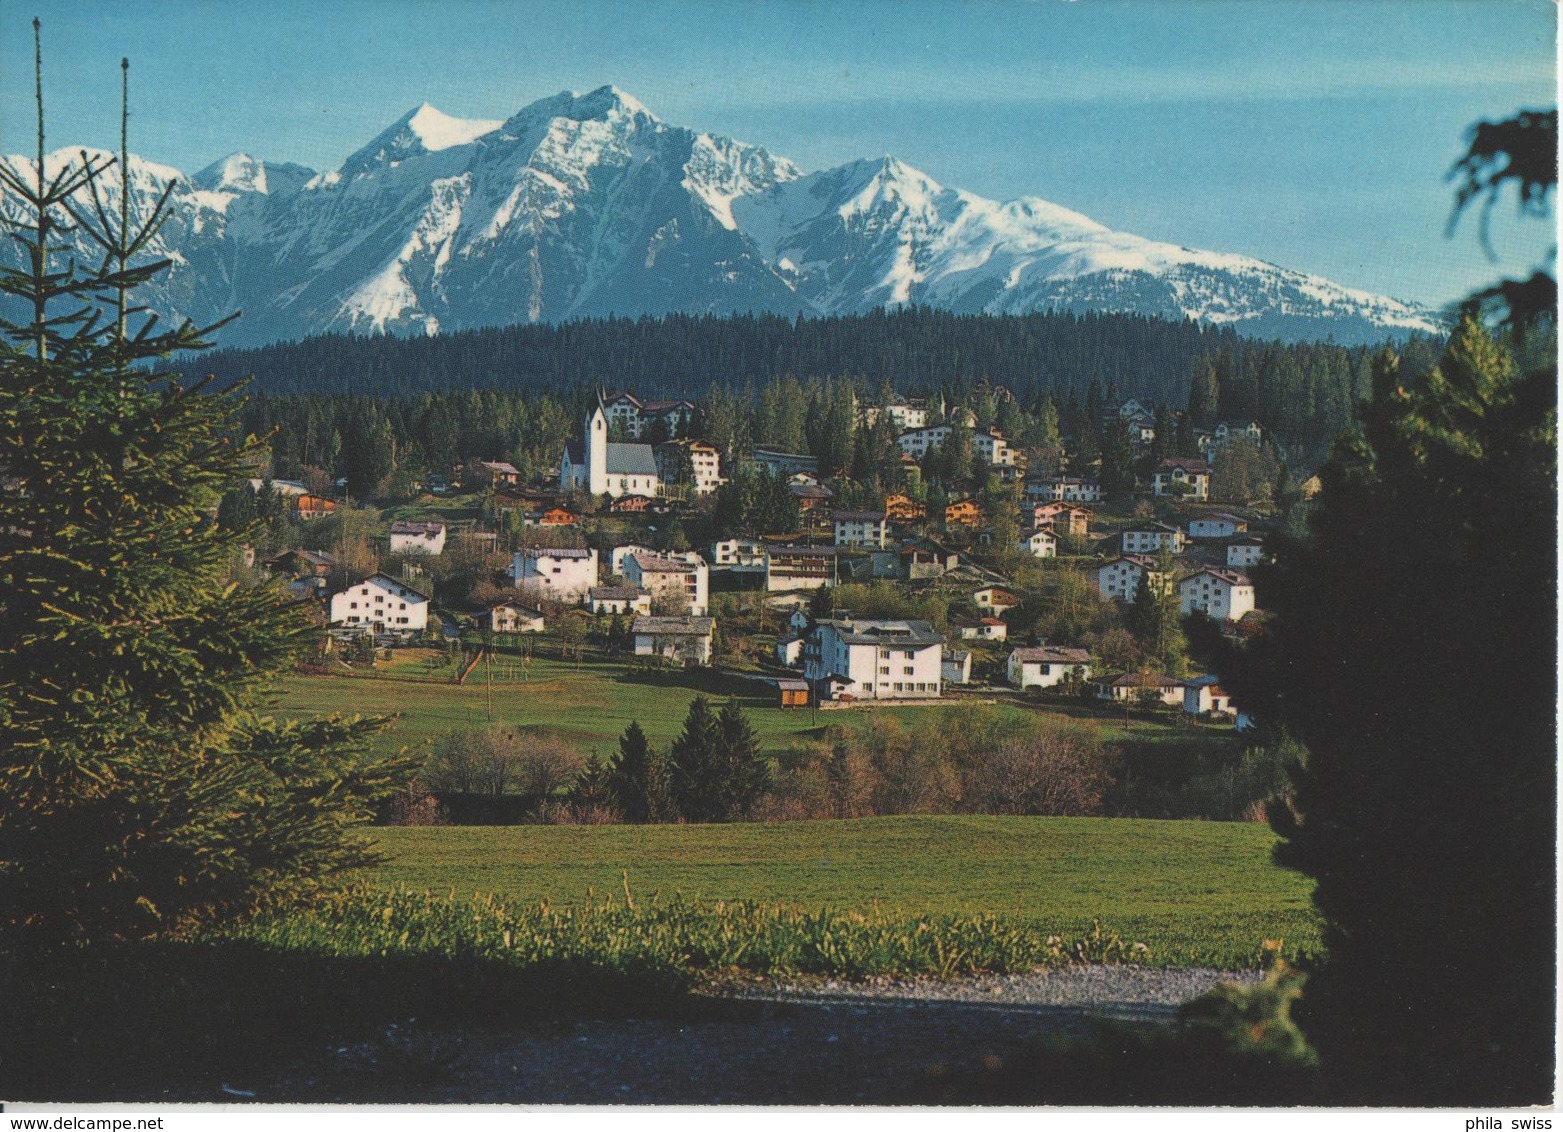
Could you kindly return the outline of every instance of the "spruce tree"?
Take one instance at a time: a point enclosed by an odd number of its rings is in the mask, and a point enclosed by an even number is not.
[[[669,760],[669,781],[672,800],[680,816],[691,822],[721,821],[725,814],[725,777],[721,759],[721,726],[707,699],[698,694],[690,703],[682,731],[672,744]]]
[[[751,724],[738,701],[730,699],[718,713],[718,735],[717,766],[721,779],[721,819],[728,820],[748,816],[767,789],[769,782],[768,768],[759,755],[758,739]]]
[[[627,823],[643,823],[651,820],[656,810],[656,802],[661,794],[661,767],[638,721],[632,721],[619,741],[620,755],[609,771],[607,786],[616,806]]]
[[[203,348],[213,327],[159,327],[134,304],[133,293],[169,265],[145,260],[163,208],[133,219],[124,193],[116,210],[104,187],[114,160],[97,156],[45,170],[41,52],[37,58],[38,128],[36,161],[0,164],[0,180],[26,216],[9,231],[23,248],[24,267],[1,271],[0,338],[0,708],[0,925],[40,939],[139,935],[189,925],[310,887],[374,859],[367,842],[350,833],[409,768],[361,753],[371,722],[278,723],[255,713],[256,696],[308,641],[311,630],[301,611],[275,590],[235,586],[226,575],[247,533],[225,529],[210,517],[223,492],[247,477],[258,446],[228,441],[235,401],[203,380],[184,384],[157,367],[175,353]],[[72,224],[100,243],[105,256],[95,270],[64,259],[58,242],[62,227]],[[120,169],[129,159],[122,131]]]

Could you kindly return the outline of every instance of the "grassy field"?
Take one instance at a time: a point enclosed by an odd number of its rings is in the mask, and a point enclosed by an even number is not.
[[[375,830],[388,860],[367,878],[377,888],[494,895],[508,901],[569,905],[622,892],[622,872],[641,901],[678,895],[691,900],[749,900],[819,909],[913,915],[989,913],[1051,933],[1083,935],[1097,920],[1126,939],[1149,944],[1155,964],[1249,966],[1257,960],[1263,940],[1284,938],[1288,954],[1316,948],[1319,939],[1305,879],[1270,864],[1271,831],[1257,824],[1098,819],[943,816],[882,818],[835,822],[635,827],[449,827]]]
[[[587,750],[607,755],[617,754],[617,739],[637,719],[654,745],[666,745],[679,733],[690,702],[710,677],[701,673],[673,675],[677,684],[650,684],[629,677],[633,670],[626,665],[588,661],[577,664],[535,657],[524,668],[518,659],[503,656],[496,662],[492,701],[495,721],[553,730]],[[279,681],[272,712],[286,718],[307,718],[332,712],[369,715],[399,713],[402,718],[376,740],[382,747],[426,749],[431,740],[452,729],[487,724],[489,695],[481,666],[463,686],[324,676],[290,676]],[[826,725],[871,726],[876,717],[892,713],[911,727],[936,729],[949,718],[945,707],[862,708],[814,713],[808,709],[781,709],[758,683],[753,691],[738,696],[759,736],[763,753],[774,754],[797,741],[815,738]],[[1216,731],[1192,731],[1163,722],[1105,716],[1081,705],[1045,709],[1097,730],[1103,739],[1144,742],[1204,735],[1221,742]],[[1036,709],[1003,703],[980,708],[1004,716],[1028,715]],[[409,676],[429,672],[421,662],[404,666]],[[725,701],[728,691],[705,693]]]

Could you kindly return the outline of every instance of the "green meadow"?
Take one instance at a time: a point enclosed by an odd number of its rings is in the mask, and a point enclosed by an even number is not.
[[[1086,935],[1094,924],[1149,947],[1153,964],[1252,967],[1266,940],[1283,939],[1288,955],[1318,948],[1318,926],[1309,901],[1310,882],[1270,863],[1274,835],[1262,824],[1079,818],[920,816],[813,822],[716,825],[384,828],[373,831],[387,860],[365,878],[374,888],[492,896],[511,905],[581,906],[610,897],[622,900],[626,877],[634,898],[643,905],[677,898],[693,902],[734,901],[891,917],[990,914],[1043,934]]]

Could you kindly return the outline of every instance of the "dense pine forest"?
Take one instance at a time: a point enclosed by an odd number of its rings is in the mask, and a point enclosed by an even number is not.
[[[763,316],[616,319],[486,330],[423,338],[330,336],[254,349],[218,351],[201,357],[200,369],[226,380],[253,377],[250,392],[270,398],[299,394],[412,398],[487,390],[527,400],[595,388],[631,390],[644,397],[685,395],[699,401],[716,392],[755,398],[778,378],[849,379],[870,396],[884,387],[965,404],[982,387],[1004,387],[1030,407],[1049,397],[1060,407],[1129,398],[1183,408],[1194,385],[1202,410],[1226,418],[1257,417],[1284,443],[1303,451],[1316,450],[1349,423],[1354,402],[1366,395],[1371,348],[1319,343],[1284,343],[1247,340],[1229,329],[1125,315],[966,316],[924,308],[859,316],[810,320]],[[1414,340],[1401,346],[1413,371],[1437,344]]]

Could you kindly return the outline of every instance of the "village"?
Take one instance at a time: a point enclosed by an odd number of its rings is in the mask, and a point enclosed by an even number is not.
[[[337,664],[373,665],[404,646],[433,645],[470,654],[610,656],[645,666],[716,670],[764,685],[779,707],[837,708],[869,703],[922,704],[1000,692],[1178,713],[1206,723],[1244,725],[1217,677],[1190,664],[1180,623],[1194,617],[1229,635],[1262,632],[1263,618],[1248,571],[1265,560],[1264,537],[1280,520],[1276,508],[1212,495],[1224,457],[1252,463],[1268,439],[1256,420],[1218,421],[1212,429],[1192,429],[1177,415],[1181,444],[1199,455],[1172,455],[1156,436],[1175,416],[1132,400],[1104,408],[1101,428],[1134,458],[1132,485],[1111,499],[1102,484],[1100,456],[1073,472],[1067,450],[1019,447],[968,408],[897,396],[853,406],[857,434],[893,435],[898,489],[868,494],[842,470],[823,475],[818,457],[756,445],[733,461],[720,446],[692,433],[703,414],[690,400],[644,400],[622,393],[596,396],[552,472],[531,482],[498,455],[447,475],[431,475],[412,499],[381,514],[366,551],[307,544],[316,519],[343,518],[351,503],[293,481],[252,479],[250,490],[279,504],[297,544],[250,562],[319,613],[322,653]],[[776,513],[775,496],[796,530],[721,503],[736,478]],[[970,475],[948,476],[950,449],[959,448]],[[464,568],[465,593],[440,582]],[[692,547],[688,534],[702,529],[718,537]],[[923,471],[947,473],[928,486]]]

